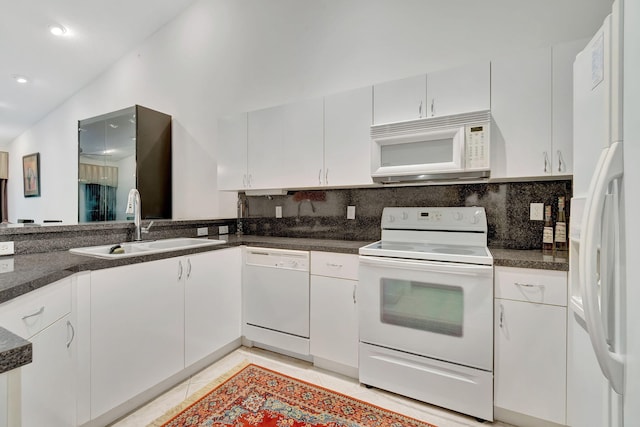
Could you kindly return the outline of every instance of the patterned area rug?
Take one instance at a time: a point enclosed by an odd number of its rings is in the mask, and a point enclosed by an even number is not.
[[[151,426],[175,427],[183,426],[280,427],[436,427],[427,423],[392,412],[326,389],[253,364],[243,364],[197,393],[189,402],[185,402],[154,422]]]

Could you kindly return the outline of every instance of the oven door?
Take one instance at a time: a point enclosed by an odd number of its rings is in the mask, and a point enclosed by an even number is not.
[[[493,267],[476,265],[367,256],[360,256],[358,303],[361,342],[380,346],[490,371],[493,366]]]

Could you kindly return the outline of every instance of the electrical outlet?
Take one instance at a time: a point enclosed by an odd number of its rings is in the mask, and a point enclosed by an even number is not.
[[[530,206],[530,220],[535,221],[542,221],[544,218],[543,211],[544,213],[544,203],[531,203]]]
[[[223,234],[221,235],[227,234],[229,233],[228,226],[219,226],[218,230],[218,234]]]
[[[14,259],[12,258],[7,258],[5,259],[0,259],[0,273],[6,273],[14,271]]]
[[[278,218],[282,218],[282,206],[276,206],[275,209],[275,217]]]
[[[347,209],[347,219],[355,219],[355,213],[356,207],[354,206],[348,206]]]
[[[201,227],[197,228],[197,235],[198,237],[203,236],[207,236],[208,234],[208,227]]]
[[[1,242],[0,243],[0,255],[13,255],[14,253],[14,242],[12,241],[3,241]]]

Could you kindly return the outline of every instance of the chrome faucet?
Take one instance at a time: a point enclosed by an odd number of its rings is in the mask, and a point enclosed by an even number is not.
[[[134,188],[129,191],[126,213],[129,214],[134,214],[134,241],[140,241],[142,233],[148,233],[154,221],[151,221],[148,227],[141,227],[141,200],[140,195],[137,189]]]

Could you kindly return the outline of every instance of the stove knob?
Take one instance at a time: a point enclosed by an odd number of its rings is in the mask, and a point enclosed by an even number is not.
[[[479,222],[479,218],[481,211],[476,211],[472,217],[471,218],[471,223],[473,224],[477,224]]]
[[[402,215],[402,219],[404,220],[408,220],[409,216],[408,212],[403,212]]]
[[[392,215],[388,215],[387,220],[387,222],[391,223],[395,222],[395,217]]]
[[[459,221],[463,219],[463,214],[461,212],[457,211],[455,213],[454,211],[453,218],[457,221]]]

